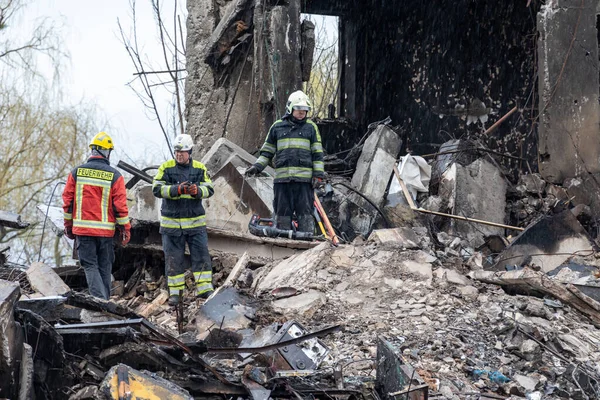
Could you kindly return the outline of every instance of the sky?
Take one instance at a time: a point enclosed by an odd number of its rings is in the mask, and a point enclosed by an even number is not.
[[[141,168],[161,163],[170,157],[166,142],[158,124],[144,107],[133,90],[126,84],[132,80],[135,69],[121,40],[117,23],[117,17],[127,31],[132,24],[131,11],[129,0],[106,0],[100,1],[78,0],[30,0],[22,15],[23,28],[35,22],[37,18],[47,17],[62,24],[61,35],[64,47],[71,56],[61,73],[61,86],[65,92],[65,103],[78,104],[81,100],[95,102],[101,116],[99,121],[106,121],[108,125],[98,127],[108,132],[113,138],[116,148],[111,161],[114,166],[120,158]],[[149,0],[138,0],[136,9],[138,25],[138,39],[143,45],[145,54],[158,65],[163,58]],[[168,104],[170,97],[166,92],[159,96],[163,105]],[[160,3],[172,4],[171,0]]]
[[[77,104],[83,100],[97,105],[102,120],[108,123],[98,129],[105,130],[113,137],[116,147],[110,162],[114,165],[121,159],[140,168],[159,164],[171,157],[163,134],[155,118],[143,105],[133,90],[126,85],[134,78],[135,69],[121,40],[117,22],[118,18],[127,33],[132,25],[130,0],[105,0],[101,1],[79,0],[26,0],[28,4],[22,13],[20,30],[25,34],[42,17],[48,17],[63,27],[60,29],[63,48],[71,55],[62,72],[60,85],[65,93],[64,99],[67,104]],[[138,37],[144,53],[154,64],[155,69],[164,69],[163,58],[150,0],[138,0],[136,9]],[[325,25],[328,37],[336,28],[328,29],[334,18],[315,17],[314,22],[318,25]],[[161,4],[167,16],[171,17],[173,0],[161,0]],[[172,97],[164,90],[158,96],[165,110]],[[185,0],[179,0],[179,6],[185,31]]]

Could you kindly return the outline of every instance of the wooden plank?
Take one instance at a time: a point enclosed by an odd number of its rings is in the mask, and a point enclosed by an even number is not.
[[[230,273],[225,281],[222,286],[226,287],[229,286],[233,286],[234,283],[238,278],[249,263],[250,257],[246,251],[240,258]]]

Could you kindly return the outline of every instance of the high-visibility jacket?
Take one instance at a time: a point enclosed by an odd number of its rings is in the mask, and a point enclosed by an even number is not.
[[[115,224],[121,225],[126,229],[130,228],[127,203],[126,190],[123,176],[115,169],[111,167],[108,160],[99,156],[91,156],[87,162],[73,169],[68,176],[63,193],[64,226],[72,226],[73,234],[83,236],[114,237]]]
[[[308,119],[298,122],[293,122],[290,115],[286,114],[283,118],[275,122],[271,127],[260,151],[260,156],[255,164],[258,170],[262,171],[271,161],[275,155],[275,183],[292,182],[311,182],[313,177],[324,178],[323,149],[319,132],[317,126],[312,120]]]
[[[202,203],[202,199],[211,197],[214,192],[213,186],[205,167],[201,162],[191,159],[187,165],[178,164],[174,159],[167,161],[160,166],[153,180],[153,195],[163,199],[161,209],[160,233],[169,235],[196,234],[206,225],[205,218],[205,211]],[[188,194],[177,195],[177,187],[184,182],[198,184],[198,194],[195,198]]]

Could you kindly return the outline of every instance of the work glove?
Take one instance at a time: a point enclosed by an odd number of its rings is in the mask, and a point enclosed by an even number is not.
[[[185,181],[187,182],[183,182],[176,186],[172,185],[170,189],[170,196],[173,197],[177,197],[182,195],[183,194],[189,194],[189,182]]]
[[[313,189],[320,189],[324,187],[324,182],[322,178],[318,177],[313,177],[312,180],[312,185]]]
[[[64,230],[64,235],[68,238],[72,240],[76,239],[75,238],[75,235],[74,235],[72,230],[72,226],[68,225],[65,225]]]
[[[259,173],[259,171],[257,167],[253,165],[246,169],[246,170],[244,174],[246,176],[253,176]]]
[[[120,226],[119,224],[118,228],[119,232],[119,236],[118,240],[119,242],[122,246],[126,246],[130,241],[131,237],[130,226]]]
[[[190,184],[188,188],[188,192],[191,196],[195,197],[198,195],[199,189],[197,184]]]

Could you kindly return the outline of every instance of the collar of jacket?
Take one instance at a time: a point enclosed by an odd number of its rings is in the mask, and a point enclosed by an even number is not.
[[[100,161],[105,163],[109,165],[111,165],[110,164],[109,160],[101,156],[90,156],[88,159],[88,161]]]

